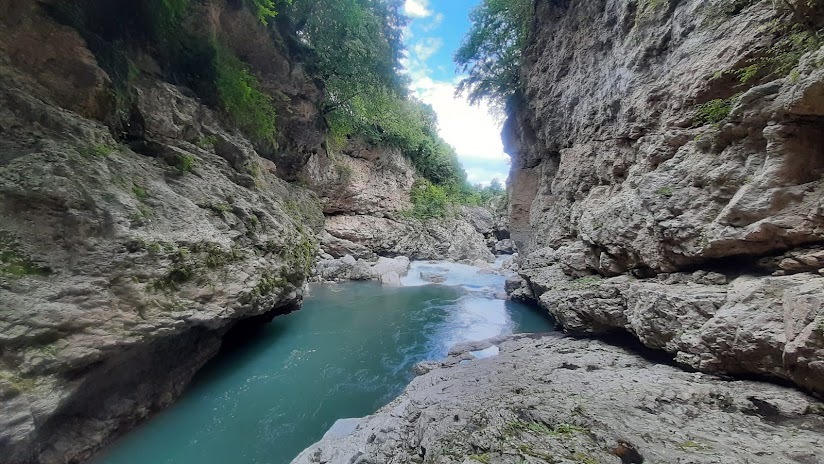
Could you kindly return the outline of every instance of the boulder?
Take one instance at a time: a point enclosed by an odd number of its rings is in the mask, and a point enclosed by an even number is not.
[[[503,254],[514,254],[517,250],[517,249],[514,243],[511,239],[505,239],[497,241],[494,246],[493,252],[498,255]]]

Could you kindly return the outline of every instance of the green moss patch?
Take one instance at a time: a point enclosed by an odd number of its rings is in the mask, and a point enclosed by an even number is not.
[[[9,233],[0,232],[0,274],[14,277],[33,276],[46,276],[52,273],[51,269],[37,263],[29,257],[21,250],[18,242]]]

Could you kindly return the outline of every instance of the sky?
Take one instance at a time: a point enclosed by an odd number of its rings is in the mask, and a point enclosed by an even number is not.
[[[468,175],[469,183],[486,185],[494,178],[505,181],[509,168],[509,157],[504,153],[500,135],[502,121],[492,115],[485,104],[470,106],[465,96],[455,96],[455,87],[460,80],[452,56],[470,25],[468,14],[480,0],[405,0],[404,9],[411,21],[404,33],[404,41],[407,48],[407,55],[403,63],[411,79],[411,90],[420,99],[433,107],[438,116],[440,136],[454,148]]]

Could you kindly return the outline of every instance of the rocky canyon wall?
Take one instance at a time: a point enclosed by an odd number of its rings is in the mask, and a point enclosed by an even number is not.
[[[201,366],[219,350],[223,336],[243,320],[257,323],[297,308],[322,247],[334,253],[331,238],[345,221],[358,220],[358,234],[401,237],[422,230],[398,213],[409,208],[409,194],[417,174],[411,164],[395,150],[364,146],[354,139],[341,151],[328,151],[324,121],[318,109],[324,89],[305,72],[295,41],[281,23],[267,28],[239,2],[217,0],[195,3],[192,15],[174,26],[204,41],[218,36],[228,51],[241,58],[274,105],[278,131],[272,143],[263,144],[238,129],[204,88],[212,77],[193,74],[180,63],[173,73],[162,56],[169,48],[143,42],[135,9],[144,2],[83,0],[71,1],[0,0],[0,459],[4,464],[82,462],[111,440],[175,400]],[[465,220],[444,221],[445,232],[427,235],[408,247],[349,240],[367,256],[409,254],[418,246],[438,247],[426,258],[492,259],[482,234]],[[466,241],[458,247],[449,246],[456,238]]]
[[[196,371],[219,349],[222,336],[240,320],[269,317],[292,310],[301,302],[304,282],[313,264],[324,217],[315,194],[276,177],[277,165],[259,156],[253,144],[187,89],[163,82],[158,65],[149,54],[140,54],[126,114],[118,113],[116,82],[101,67],[81,33],[47,15],[48,4],[25,1],[0,1],[0,274],[0,462],[80,462],[103,444],[176,399]],[[261,45],[266,36],[250,14],[213,3],[204,8],[202,26],[244,30]],[[297,68],[285,71],[276,65],[264,80],[298,96],[313,85]],[[315,125],[314,117],[292,116],[283,120],[285,132]],[[276,63],[286,67],[290,59],[281,51],[269,50]]]
[[[508,283],[513,298],[537,301],[571,333],[629,332],[648,346],[673,353],[678,362],[701,371],[764,375],[791,380],[803,388],[824,393],[824,247],[824,80],[821,2],[797,2],[795,14],[778,1],[710,1],[538,0],[523,69],[525,93],[518,112],[508,119],[504,135],[513,160],[510,178],[511,234],[525,253],[519,277]]]

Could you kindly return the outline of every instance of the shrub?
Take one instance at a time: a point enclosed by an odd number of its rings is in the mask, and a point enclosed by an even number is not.
[[[421,219],[442,217],[446,216],[450,202],[449,201],[446,190],[442,187],[431,183],[425,180],[418,180],[413,186],[411,193],[411,200],[414,205],[410,215]]]
[[[179,154],[176,158],[174,167],[181,173],[186,173],[191,172],[194,168],[196,161],[194,156],[190,154]]]
[[[262,91],[259,81],[250,71],[245,63],[238,58],[226,47],[220,44],[216,44],[214,61],[215,85],[222,109],[237,126],[257,141],[274,145],[276,133],[276,116],[271,97]]]
[[[696,107],[696,114],[695,118],[698,123],[702,124],[717,124],[719,123],[728,117],[734,105],[740,96],[740,93],[731,97],[724,99],[717,99],[711,100]]]

